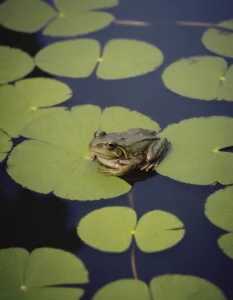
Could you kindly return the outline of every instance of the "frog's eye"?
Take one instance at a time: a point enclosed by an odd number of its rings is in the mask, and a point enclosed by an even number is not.
[[[104,136],[106,135],[106,132],[101,130],[97,130],[94,134],[94,138]]]
[[[106,148],[109,150],[113,150],[115,148],[115,144],[114,144],[110,142],[106,144]]]

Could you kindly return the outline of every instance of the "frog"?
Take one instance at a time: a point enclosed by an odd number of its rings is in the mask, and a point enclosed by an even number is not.
[[[119,132],[107,133],[102,130],[97,130],[94,134],[93,140],[89,143],[89,149],[92,154],[89,160],[95,160],[99,161],[100,165],[98,169],[100,173],[105,173],[106,175],[123,176],[131,172],[136,169],[147,172],[157,167],[159,163],[160,163],[169,147],[170,143],[165,137],[159,137],[156,131],[142,128],[133,128],[123,132]]]

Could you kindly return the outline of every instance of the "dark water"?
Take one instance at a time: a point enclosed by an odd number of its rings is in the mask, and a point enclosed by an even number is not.
[[[162,128],[172,123],[188,118],[202,116],[223,115],[233,117],[233,103],[224,101],[220,102],[214,101],[209,102],[186,99],[172,93],[165,88],[161,80],[161,73],[168,64],[180,58],[196,55],[212,55],[204,47],[200,41],[205,28],[179,26],[172,23],[177,20],[216,23],[233,17],[233,1],[201,0],[190,1],[180,0],[176,1],[168,0],[159,1],[147,0],[121,0],[119,6],[110,10],[117,19],[144,21],[154,23],[152,27],[130,27],[115,25],[87,36],[98,39],[103,45],[111,38],[126,38],[142,40],[158,46],[162,51],[165,57],[165,61],[159,69],[147,75],[131,79],[113,81],[97,80],[94,74],[88,79],[72,79],[62,78],[63,82],[67,83],[73,91],[73,97],[65,103],[69,106],[84,104],[95,104],[103,107],[116,105],[139,111],[157,121]],[[80,219],[86,214],[94,209],[106,206],[129,206],[127,195],[113,199],[90,202],[75,202],[63,200],[52,195],[41,195],[24,189],[12,181],[6,173],[6,161],[0,165],[0,248],[20,246],[29,250],[44,246],[61,248],[72,252],[82,259],[89,271],[90,277],[90,282],[87,286],[83,299],[88,300],[100,286],[117,279],[133,277],[130,262],[130,251],[120,254],[107,254],[93,249],[83,244],[76,236],[76,227]],[[136,263],[139,279],[149,282],[153,277],[163,274],[172,273],[190,274],[196,275],[209,280],[223,290],[229,300],[233,298],[233,261],[223,254],[217,246],[217,239],[224,232],[210,223],[204,215],[204,205],[207,197],[222,186],[197,186],[184,184],[159,175],[136,184],[134,188],[134,201],[135,209],[139,217],[151,210],[160,209],[173,213],[185,224],[186,234],[183,240],[176,246],[160,253],[145,254],[136,248]],[[55,40],[38,35],[31,35],[14,32],[1,28],[1,44],[18,47],[33,55],[44,45]],[[35,70],[29,77],[46,75],[39,70]],[[233,63],[233,59],[228,59],[228,63]]]

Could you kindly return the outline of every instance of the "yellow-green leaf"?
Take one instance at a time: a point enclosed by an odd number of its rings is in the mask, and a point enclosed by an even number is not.
[[[135,227],[137,219],[136,214],[132,209],[125,207],[106,207],[104,208],[95,210],[83,217],[80,222],[77,228],[77,232],[79,237],[86,243],[90,246],[99,250],[109,252],[122,252],[128,249],[131,243],[132,239],[132,232]]]
[[[219,29],[211,28],[205,31],[202,37],[202,41],[205,47],[210,51],[214,53],[219,55],[233,58],[233,32],[228,31],[223,29],[223,30]],[[224,28],[233,30],[233,19],[231,19],[215,24],[218,26],[220,26]]]
[[[0,46],[0,84],[4,84],[21,78],[25,76],[33,70],[35,65],[33,59],[25,52],[21,50],[16,48],[12,48],[5,46]]]
[[[150,252],[161,251],[171,247],[178,243],[183,237],[185,232],[183,223],[179,220],[176,216],[166,212],[158,210],[154,210],[149,212],[142,216],[137,225],[135,234],[135,238],[138,246],[142,251],[146,252]]]
[[[36,63],[39,68],[46,72],[56,75],[61,76],[65,76],[73,78],[84,78],[90,76],[94,69],[96,65],[100,55],[100,45],[98,41],[93,39],[77,39],[75,40],[58,42],[50,44],[38,52],[35,58]]]
[[[113,39],[108,42],[105,46],[103,52],[102,60],[99,65],[97,71],[97,77],[103,79],[110,79],[110,80],[127,78],[134,77],[146,74],[155,70],[162,64],[163,60],[163,55],[161,51],[155,46],[142,41],[135,40],[119,39]]]
[[[13,144],[12,143],[10,137],[1,130],[0,131],[0,162],[4,160],[7,155],[7,154],[11,149]]]
[[[153,278],[150,283],[150,288],[153,300],[191,300],[189,299],[196,300],[225,300],[227,299],[223,292],[216,286],[210,282],[204,279],[195,276],[175,274],[173,275],[164,275],[157,277]]]
[[[166,68],[162,75],[162,78],[165,85],[169,90],[182,96],[202,100],[224,100],[233,101],[232,74],[232,65],[227,72],[227,62],[223,58],[210,56],[197,56],[179,60],[173,63]]]
[[[33,33],[39,30],[51,19],[57,14],[55,10],[49,5],[45,1],[35,0],[6,0],[0,6],[0,23],[5,27],[12,30],[28,33]]]
[[[229,258],[233,259],[233,232],[232,232],[225,234],[221,236],[218,240],[218,244],[219,246],[222,250]]]
[[[121,280],[114,281],[109,283],[102,287],[97,291],[92,299],[93,300],[124,300],[149,300],[151,299],[148,287],[143,281],[132,279],[119,279]]]
[[[163,161],[156,167],[156,171],[161,174],[182,182],[194,184],[207,185],[217,182],[224,184],[229,184],[233,183],[233,154],[229,152],[225,152],[223,148],[233,146],[233,118],[221,116],[214,116],[212,117],[207,117],[195,118],[184,120],[177,124],[172,124],[163,130],[160,135],[166,137],[171,143],[171,151]]]
[[[14,85],[5,85],[0,87],[0,127],[12,137],[17,137],[25,125],[41,116],[55,111],[64,110],[62,107],[45,108],[65,101],[71,97],[72,93],[69,87],[65,84],[54,79],[42,78],[32,78],[19,81]]]

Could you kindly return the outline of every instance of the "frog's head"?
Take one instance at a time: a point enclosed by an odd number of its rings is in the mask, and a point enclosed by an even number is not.
[[[94,155],[98,157],[102,157],[107,159],[116,158],[122,158],[127,157],[125,149],[117,143],[117,141],[116,136],[115,138],[113,134],[106,134],[106,132],[101,130],[99,130],[95,132],[93,140],[91,141],[89,145],[89,149]]]

